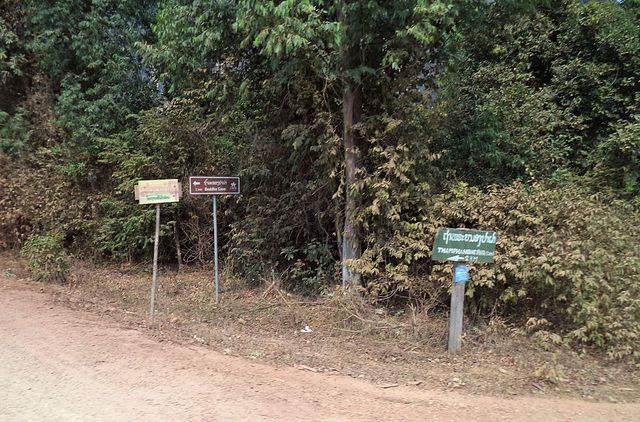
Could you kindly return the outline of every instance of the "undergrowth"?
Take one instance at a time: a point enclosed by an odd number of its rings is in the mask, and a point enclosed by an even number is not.
[[[70,258],[63,245],[63,236],[58,232],[53,231],[43,235],[35,235],[29,238],[21,250],[21,255],[27,259],[27,270],[36,280],[46,282],[54,282],[65,283],[69,274],[69,262]]]
[[[623,203],[604,203],[598,195],[591,195],[575,185],[548,189],[538,185],[527,187],[520,183],[504,188],[494,187],[485,193],[462,184],[442,199],[436,208],[447,227],[465,227],[499,232],[494,264],[472,264],[467,289],[467,311],[472,313],[490,309],[498,304],[502,314],[524,326],[529,321],[529,331],[546,342],[593,346],[604,350],[612,360],[627,360],[640,366],[640,294],[640,220],[637,213]],[[445,279],[445,271],[433,275]]]

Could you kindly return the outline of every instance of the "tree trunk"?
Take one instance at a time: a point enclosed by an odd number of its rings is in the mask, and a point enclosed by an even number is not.
[[[352,126],[359,122],[361,116],[360,87],[356,86],[350,89],[346,88],[343,96],[344,120],[345,177],[345,189],[346,193],[345,204],[345,216],[342,257],[343,261],[343,286],[350,291],[361,285],[361,277],[358,272],[347,268],[345,261],[352,259],[359,259],[361,255],[361,242],[360,235],[354,215],[357,208],[357,200],[352,193],[357,177],[357,172],[361,165],[361,153],[358,140],[353,131]]]
[[[343,111],[344,123],[343,134],[345,157],[345,219],[342,243],[343,281],[343,287],[349,290],[354,290],[361,285],[361,275],[357,271],[347,268],[346,261],[353,259],[359,259],[361,255],[361,238],[354,215],[358,205],[357,201],[352,192],[358,176],[358,170],[362,165],[360,142],[353,130],[353,126],[360,122],[362,113],[361,94],[361,86],[345,75],[343,93]],[[346,26],[346,34],[340,47],[340,54],[345,71],[358,66],[360,59],[359,43],[353,42],[355,30],[354,24],[344,12],[348,3],[348,0],[343,0],[339,18],[342,24]]]

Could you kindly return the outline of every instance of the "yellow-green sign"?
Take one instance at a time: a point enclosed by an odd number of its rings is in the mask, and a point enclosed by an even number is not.
[[[181,195],[181,188],[177,179],[166,179],[162,180],[140,181],[137,187],[137,196],[140,204],[154,204],[172,202],[178,202]]]

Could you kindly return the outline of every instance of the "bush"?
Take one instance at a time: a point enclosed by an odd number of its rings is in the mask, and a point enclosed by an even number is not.
[[[66,281],[69,274],[69,256],[63,246],[63,236],[58,232],[49,232],[45,235],[36,235],[31,237],[25,244],[21,250],[21,255],[28,259],[27,269],[37,281],[52,282],[56,281],[62,283]]]
[[[72,159],[72,153],[55,146],[51,148],[40,148],[18,159],[13,159],[0,152],[0,185],[4,188],[0,200],[0,249],[7,250],[20,249],[32,233],[44,233],[53,230],[63,233],[70,249],[77,255],[91,256],[94,248],[93,240],[98,224],[95,219],[100,215],[98,205],[100,192],[96,190],[88,190],[86,174],[71,175],[67,172],[69,163]]]
[[[504,313],[514,317],[549,321],[552,331],[575,343],[592,345],[604,350],[613,359],[627,359],[640,366],[640,353],[637,349],[640,340],[640,215],[624,202],[605,204],[598,195],[593,195],[573,183],[551,189],[541,185],[530,187],[517,183],[505,188],[494,187],[486,193],[462,184],[443,197],[435,209],[441,215],[443,227],[465,227],[499,232],[494,264],[471,265],[471,276],[467,291],[468,305],[476,310],[488,310],[499,304]]]

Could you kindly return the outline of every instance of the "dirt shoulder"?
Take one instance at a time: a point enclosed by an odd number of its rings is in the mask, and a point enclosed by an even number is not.
[[[270,348],[262,332],[249,341],[244,328],[253,324],[251,313],[229,316],[237,325],[220,327],[221,345],[207,322],[180,322],[180,318],[160,311],[158,326],[149,329],[141,316],[106,299],[86,300],[87,290],[49,287],[12,277],[0,277],[0,419],[8,421],[46,420],[51,421],[121,420],[250,421],[262,420],[313,421],[423,420],[430,417],[437,420],[582,421],[633,421],[640,412],[640,406],[633,396],[636,386],[616,387],[623,395],[613,399],[617,403],[557,397],[546,393],[488,395],[473,387],[473,377],[456,367],[456,361],[442,362],[436,357],[431,358],[437,370],[426,377],[417,363],[405,362],[400,354],[388,357],[392,372],[375,372],[381,355],[371,355],[371,350],[358,352],[356,342],[344,344],[343,359],[331,367],[333,356],[323,357],[340,343],[321,333],[273,334]],[[515,369],[505,362],[503,370],[496,373],[506,376]],[[361,360],[362,353],[370,354],[371,367]],[[69,307],[81,308],[93,312],[79,312]],[[429,381],[444,376],[442,383]],[[202,343],[214,344],[206,348]]]

